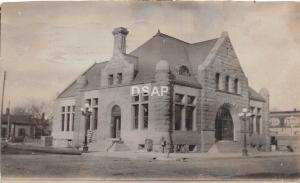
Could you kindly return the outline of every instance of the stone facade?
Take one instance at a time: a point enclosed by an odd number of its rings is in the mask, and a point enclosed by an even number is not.
[[[54,111],[55,115],[53,129],[54,145],[59,146],[73,145],[80,148],[84,139],[85,120],[80,110],[87,101],[93,110],[91,115],[89,129],[89,137],[91,145],[120,138],[132,151],[145,146],[145,140],[153,141],[153,150],[159,150],[163,139],[169,144],[174,145],[176,150],[184,148],[191,150],[206,151],[215,143],[218,130],[223,133],[220,138],[228,138],[233,141],[241,142],[241,131],[242,127],[238,115],[243,108],[258,109],[260,113],[261,130],[259,136],[263,136],[262,145],[267,147],[269,143],[268,136],[268,126],[266,122],[268,118],[269,97],[266,89],[259,94],[249,87],[247,78],[242,69],[227,33],[222,33],[220,38],[194,44],[190,44],[159,32],[151,39],[130,53],[125,53],[127,29],[121,27],[113,30],[114,40],[114,47],[112,58],[108,61],[95,64],[82,75],[57,97]],[[215,130],[218,120],[216,116],[220,113],[220,108],[227,112],[229,129],[223,125],[222,129]],[[147,87],[152,91],[145,96],[143,92],[136,96],[132,92],[133,87]],[[248,134],[254,138],[258,136],[256,133]],[[107,147],[97,145],[103,150]],[[114,111],[116,107],[121,110]]]

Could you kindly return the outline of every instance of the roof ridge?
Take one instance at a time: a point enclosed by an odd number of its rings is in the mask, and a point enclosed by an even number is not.
[[[219,38],[212,38],[214,39],[209,39],[204,41],[194,42],[196,43],[191,43],[191,45],[193,45],[207,42],[217,40]]]
[[[61,95],[72,86],[76,83],[78,76],[77,77],[64,89],[64,90],[57,95],[57,98],[60,98]],[[84,75],[96,65],[99,64],[101,64],[109,61],[105,61],[103,62],[98,62],[100,63],[95,62],[87,69],[82,73],[79,75],[79,76],[83,76]]]
[[[189,43],[180,39],[166,34],[162,33],[159,31],[152,37],[158,36],[165,37],[166,37],[177,40],[178,41],[182,42],[189,45],[190,44],[192,43]]]

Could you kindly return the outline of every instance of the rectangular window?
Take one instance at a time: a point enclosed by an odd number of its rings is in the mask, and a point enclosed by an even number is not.
[[[193,130],[193,121],[194,117],[193,115],[194,107],[190,106],[187,106],[186,109],[186,130],[189,131]]]
[[[261,117],[262,116],[257,116],[256,119],[256,133],[258,134],[262,133],[260,131],[260,125],[261,121],[260,123]]]
[[[93,106],[97,106],[98,104],[98,98],[94,98],[93,101]]]
[[[70,113],[67,113],[67,122],[66,131],[69,131],[70,129]]]
[[[86,99],[86,103],[90,105],[88,106],[91,106],[91,99]]]
[[[139,102],[139,94],[135,94],[132,98],[132,101],[135,102]]]
[[[67,112],[70,112],[71,106],[67,106]]]
[[[94,108],[93,110],[95,111],[93,111],[94,117],[93,116],[94,121],[94,130],[96,130],[98,125],[98,108]]]
[[[234,81],[234,92],[237,93],[238,93],[238,88],[239,80],[236,78]]]
[[[65,118],[65,114],[63,114],[65,113],[61,114],[61,131],[64,131],[64,124]]]
[[[187,96],[187,104],[193,105],[194,103],[195,97],[193,96]]]
[[[23,128],[19,128],[18,131],[18,136],[24,137],[26,133],[25,134],[25,129]]]
[[[63,106],[62,108],[62,112],[65,112],[65,107]]]
[[[72,113],[72,131],[74,131],[74,127],[75,119],[75,113]]]
[[[260,115],[261,113],[261,108],[257,108],[257,114]]]
[[[90,130],[91,130],[91,115],[88,115],[87,125],[87,129]]]
[[[75,106],[72,106],[72,111],[75,112]]]
[[[113,78],[113,74],[110,74],[108,77],[108,85],[113,85],[113,81],[114,83]]]
[[[149,99],[149,94],[147,93],[142,93],[143,101],[148,101]]]
[[[250,110],[253,115],[254,113],[255,107],[250,107]]]
[[[148,104],[142,104],[143,108],[143,126],[144,128],[148,128]]]
[[[139,105],[137,104],[133,105],[132,104],[133,110],[133,128],[136,129],[138,128],[138,124],[139,120],[138,121],[139,115]]]
[[[1,128],[1,136],[2,138],[6,137],[7,134],[5,133],[7,132],[6,128]]]
[[[175,105],[175,130],[181,130],[181,126],[182,114],[183,106],[181,105]]]
[[[220,74],[218,73],[217,72],[215,78],[216,90],[219,90],[220,89],[219,84],[220,86]]]
[[[249,134],[252,135],[253,133],[253,127],[254,123],[253,125],[254,116],[253,115],[250,119],[249,128]]]
[[[229,76],[226,76],[225,81],[225,91],[227,91],[228,93],[229,89],[229,78],[230,80]]]
[[[122,73],[118,73],[117,76],[117,83],[120,84],[122,83]]]
[[[175,94],[175,102],[178,103],[183,103],[183,99],[184,95],[182,94]]]

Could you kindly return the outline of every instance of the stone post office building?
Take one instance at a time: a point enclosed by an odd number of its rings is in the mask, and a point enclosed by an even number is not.
[[[220,37],[202,42],[189,43],[162,33],[158,31],[155,35],[130,53],[126,53],[126,37],[129,32],[126,28],[121,27],[113,29],[114,43],[112,58],[108,61],[96,63],[82,74],[57,97],[55,104],[53,131],[54,145],[59,146],[83,146],[85,122],[80,109],[87,103],[92,107],[92,113],[88,125],[88,135],[90,146],[99,150],[104,150],[111,144],[112,140],[121,138],[124,145],[133,150],[144,147],[146,139],[151,139],[154,150],[158,150],[163,139],[172,144],[177,148],[184,146],[193,151],[208,151],[212,145],[221,141],[229,141],[238,145],[242,140],[241,130],[243,127],[237,115],[245,108],[250,108],[255,115],[248,124],[250,142],[267,148],[269,143],[268,132],[269,95],[267,90],[263,89],[258,93],[249,87],[248,80],[242,69],[227,32],[222,33]],[[141,89],[139,93],[132,93],[133,87],[148,88],[149,92]]]

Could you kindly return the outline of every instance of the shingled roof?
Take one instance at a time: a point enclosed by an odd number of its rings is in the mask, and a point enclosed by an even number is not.
[[[101,71],[105,66],[107,62],[102,62],[98,63],[95,63],[83,73],[82,72],[81,76],[86,76],[88,82],[84,89],[85,90],[92,90],[99,89],[100,87],[100,83]],[[59,98],[74,97],[76,94],[76,80],[75,80],[63,91],[61,93],[58,97]]]
[[[138,56],[138,73],[133,82],[141,82],[150,81],[154,80],[155,72],[155,67],[157,63],[161,60],[165,60],[169,62],[171,71],[174,75],[176,72],[176,66],[181,65],[187,66],[191,73],[191,76],[187,78],[183,78],[178,76],[174,79],[179,83],[184,83],[191,86],[201,87],[196,78],[197,69],[197,65],[201,64],[205,59],[216,42],[218,38],[202,42],[191,44],[170,36],[159,32],[157,34],[140,46],[127,55]],[[107,62],[103,62],[99,63],[96,63],[81,75],[87,77],[88,83],[84,90],[92,90],[100,88],[100,83],[101,71],[105,66]],[[59,98],[74,97],[76,94],[76,79],[57,97]]]
[[[216,42],[217,39],[191,44],[170,36],[159,32],[149,40],[139,47],[130,53],[130,55],[138,56],[138,73],[134,81],[141,81],[154,79],[155,73],[155,67],[157,63],[161,60],[166,60],[170,65],[171,72],[174,74],[176,73],[176,66],[183,65],[187,66],[191,73],[191,77],[186,78],[185,82],[193,84],[199,84],[195,76],[197,72],[197,66],[203,62]],[[178,77],[177,77],[177,79],[183,79]]]
[[[188,43],[168,35],[162,33],[158,31],[153,37],[137,48],[128,54],[129,55],[138,57],[138,62],[137,66],[138,72],[133,82],[151,82],[155,77],[155,68],[157,63],[161,60],[166,60],[170,65],[171,72],[175,77],[174,82],[188,85],[201,88],[201,86],[196,78],[198,65],[202,64],[216,43],[218,38],[213,39],[201,42],[193,43]],[[84,90],[95,90],[100,88],[101,71],[105,66],[107,62],[96,63],[93,65],[82,74],[82,76],[86,76],[88,83]],[[59,98],[74,97],[76,94],[76,79],[57,97]],[[176,74],[176,67],[182,65],[187,66],[191,74],[191,77],[182,77]],[[249,87],[249,98],[255,100],[261,101],[265,101],[261,95],[256,92],[256,91]]]

